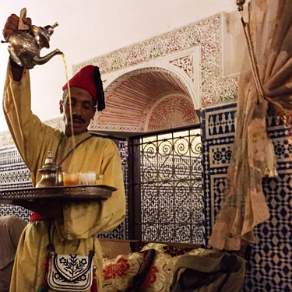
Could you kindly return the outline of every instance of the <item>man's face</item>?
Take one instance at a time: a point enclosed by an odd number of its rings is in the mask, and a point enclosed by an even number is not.
[[[71,127],[73,126],[74,135],[80,134],[86,131],[89,124],[95,113],[95,104],[93,103],[93,99],[89,93],[85,90],[80,88],[71,87],[71,98],[72,118],[71,122],[70,112],[69,99],[67,89],[64,92],[63,100],[60,101],[60,105],[61,113],[64,113],[65,133],[68,137],[72,135]]]

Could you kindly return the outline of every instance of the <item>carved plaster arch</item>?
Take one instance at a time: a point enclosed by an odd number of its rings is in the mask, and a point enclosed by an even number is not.
[[[187,90],[193,101],[195,109],[200,109],[202,100],[201,99],[201,50],[200,46],[195,46],[195,47],[181,51],[151,60],[127,67],[120,70],[115,71],[102,75],[104,84],[105,91],[121,78],[126,78],[131,75],[126,74],[136,74],[136,72],[144,70],[154,70],[163,71],[173,75],[185,86]],[[189,62],[188,66],[183,66],[183,60],[188,60]]]
[[[198,123],[199,119],[196,113],[192,104],[192,100],[186,95],[180,94],[169,94],[157,100],[149,111],[145,123],[144,131],[152,131],[162,129],[173,128],[180,127],[192,124]]]
[[[142,67],[129,71],[114,78],[108,78],[105,82],[106,108],[102,113],[98,113],[91,125],[91,129],[98,130],[123,131],[126,132],[137,132],[148,131],[147,126],[145,129],[145,123],[151,109],[153,110],[153,105],[159,100],[171,95],[180,98],[188,99],[190,103],[185,103],[189,108],[185,112],[192,112],[192,120],[196,119],[195,108],[189,88],[178,75],[164,68],[154,67]],[[179,105],[181,103],[177,101],[177,108],[181,110],[180,117],[183,111]],[[183,124],[179,124],[176,126],[184,126],[187,122],[186,119]],[[183,120],[180,118],[178,122]],[[189,124],[193,122],[189,121]]]

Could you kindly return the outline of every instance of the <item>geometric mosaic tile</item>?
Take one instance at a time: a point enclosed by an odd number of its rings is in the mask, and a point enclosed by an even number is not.
[[[31,180],[30,173],[17,151],[15,146],[11,145],[12,146],[0,147],[0,190],[16,188],[23,188],[32,186]],[[9,215],[14,215],[20,217],[28,222],[30,211],[24,208],[17,206],[0,204],[0,216]]]
[[[284,127],[279,118],[270,115],[267,121],[269,135],[273,141],[275,153],[277,157],[277,166],[278,176],[274,178],[263,179],[263,187],[265,195],[270,212],[270,219],[256,227],[255,232],[257,239],[257,243],[250,246],[249,256],[247,260],[247,267],[244,291],[292,291],[292,239],[291,227],[292,221],[292,140],[289,134],[292,130]],[[234,137],[234,120],[236,113],[236,104],[232,104],[222,105],[206,109],[202,111],[202,127],[204,178],[204,185],[206,200],[206,215],[209,219],[208,233],[210,234],[212,225],[215,217],[219,210],[222,200],[222,192],[225,188],[227,183],[226,178],[227,169],[232,151],[232,145]]]

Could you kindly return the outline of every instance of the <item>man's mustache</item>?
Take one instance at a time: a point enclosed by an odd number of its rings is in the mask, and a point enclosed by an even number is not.
[[[82,117],[82,116],[74,114],[72,115],[72,119],[71,118],[70,121],[72,120],[74,124],[74,122],[81,123],[85,123],[85,121]]]

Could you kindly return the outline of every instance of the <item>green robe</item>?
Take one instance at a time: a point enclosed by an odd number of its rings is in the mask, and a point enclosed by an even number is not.
[[[109,139],[92,136],[77,147],[63,162],[61,166],[63,171],[70,172],[83,172],[94,171],[98,174],[103,175],[103,184],[118,188],[109,199],[101,202],[74,204],[69,204],[63,207],[63,219],[53,221],[56,230],[54,237],[55,251],[60,254],[66,254],[73,253],[86,256],[93,246],[93,238],[96,233],[112,230],[124,220],[125,214],[125,197],[120,155],[116,145]],[[63,133],[44,124],[31,111],[30,85],[29,72],[24,70],[22,78],[19,82],[13,80],[9,67],[4,90],[4,111],[8,125],[19,152],[31,172],[34,186],[40,178],[38,171],[43,165],[48,151],[57,152],[57,160],[61,161],[72,147],[72,138],[66,137]],[[42,285],[45,271],[44,267],[47,253],[48,235],[47,221],[38,221],[27,225],[20,239],[18,247],[11,280],[10,292],[30,292],[35,291]],[[97,268],[96,273],[100,292],[102,283],[102,258],[100,244],[95,238],[95,264]],[[77,143],[87,138],[90,134],[84,133],[75,137]],[[59,142],[62,141],[58,151],[57,150]]]

